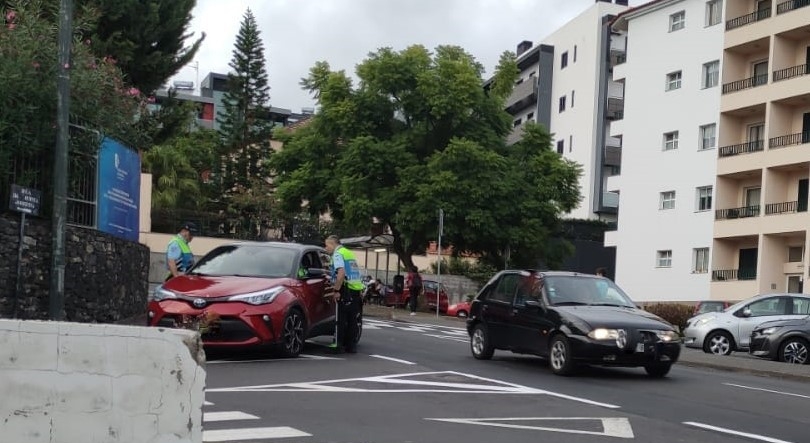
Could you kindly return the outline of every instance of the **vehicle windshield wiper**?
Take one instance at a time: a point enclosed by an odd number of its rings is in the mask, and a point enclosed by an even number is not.
[[[633,306],[621,304],[611,303],[593,303],[595,304],[591,304],[591,306],[602,306],[617,307],[630,308],[634,308]]]
[[[589,305],[588,303],[573,301],[565,301],[561,302],[558,302],[553,304],[553,306],[584,306]]]
[[[191,272],[188,274],[186,275],[203,276],[212,276],[212,274],[205,273],[201,272],[199,272],[193,271],[195,272]]]

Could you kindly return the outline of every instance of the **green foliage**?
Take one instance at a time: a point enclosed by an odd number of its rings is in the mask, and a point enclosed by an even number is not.
[[[269,85],[263,44],[255,17],[249,8],[244,16],[236,41],[230,66],[233,70],[228,79],[227,91],[223,98],[224,111],[217,118],[221,125],[220,131],[225,143],[222,153],[221,178],[223,191],[227,193],[244,188],[249,188],[255,178],[265,179],[268,175],[264,163],[270,154],[269,143],[273,128],[269,118]]]
[[[449,261],[443,258],[441,260],[441,273],[444,274],[465,276],[480,285],[487,283],[497,271],[496,268],[480,261],[472,262],[459,257],[450,257]],[[437,262],[430,263],[431,272],[435,274],[439,271]]]
[[[506,253],[512,256],[510,263],[534,262],[564,255],[566,247],[548,241],[552,232],[556,232],[560,214],[576,206],[580,198],[577,184],[580,168],[552,152],[550,135],[538,126],[527,126],[524,142],[506,149],[505,139],[511,130],[511,117],[504,110],[504,102],[514,86],[517,70],[514,54],[504,53],[488,91],[482,85],[483,66],[461,48],[441,45],[432,53],[418,44],[397,52],[387,47],[376,51],[356,67],[359,83],[355,87],[344,71],[332,71],[327,62],[318,62],[301,84],[319,100],[320,111],[308,126],[285,138],[285,148],[270,160],[276,174],[277,194],[285,210],[295,210],[305,203],[311,214],[330,212],[333,217],[356,226],[369,226],[373,217],[389,227],[394,238],[393,249],[408,267],[412,264],[411,256],[436,237],[438,207],[446,210],[445,231],[448,242],[460,251],[480,252],[488,262],[502,267]]]
[[[660,317],[679,329],[678,330],[682,332],[686,327],[687,322],[694,314],[694,307],[689,305],[674,303],[658,303],[644,306],[645,310]]]

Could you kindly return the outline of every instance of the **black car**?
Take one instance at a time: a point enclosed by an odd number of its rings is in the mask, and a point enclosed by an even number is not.
[[[802,319],[776,320],[764,323],[756,327],[752,333],[749,350],[750,354],[759,357],[767,358],[793,364],[810,364],[810,357],[808,353],[810,346],[810,316]]]
[[[578,365],[598,365],[628,367],[644,367],[650,376],[663,378],[678,359],[681,351],[680,339],[674,327],[662,319],[637,307],[621,289],[608,279],[592,275],[563,272],[506,270],[497,274],[485,285],[471,305],[467,326],[473,356],[478,359],[490,359],[496,349],[548,357],[553,373],[560,375],[570,375]]]

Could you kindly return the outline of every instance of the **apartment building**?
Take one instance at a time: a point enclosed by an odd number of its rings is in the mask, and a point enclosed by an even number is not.
[[[716,170],[718,121],[721,95],[720,74],[724,27],[722,0],[656,0],[629,10],[619,15],[612,25],[612,31],[626,38],[626,60],[614,67],[609,89],[624,92],[623,117],[613,123],[606,148],[620,147],[622,154],[620,174],[608,178],[607,190],[619,194],[621,203],[616,231],[606,233],[605,245],[616,248],[616,282],[639,301],[689,301],[709,298],[713,213],[713,198]]]
[[[523,123],[535,121],[546,126],[553,135],[556,152],[583,165],[583,175],[580,182],[582,200],[579,207],[567,216],[578,219],[596,219],[615,222],[618,208],[618,195],[606,192],[607,177],[617,173],[620,167],[621,152],[603,150],[608,138],[610,121],[620,115],[621,95],[619,91],[608,90],[608,78],[611,65],[617,61],[616,53],[624,51],[621,37],[615,41],[610,40],[609,23],[617,14],[628,9],[627,0],[599,0],[586,10],[535,45],[528,41],[521,42],[517,49],[520,77],[511,96],[507,101],[507,109],[514,118],[514,129],[507,141],[512,144],[521,139]],[[614,107],[609,109],[607,98],[609,94],[619,98]]]
[[[779,292],[808,292],[803,283],[808,271],[806,252],[809,246],[810,213],[808,209],[808,180],[810,176],[810,40],[810,2],[803,0],[778,1],[728,0],[725,5],[725,28],[722,58],[722,93],[720,103],[718,150],[713,239],[711,298],[737,300],[760,293]]]

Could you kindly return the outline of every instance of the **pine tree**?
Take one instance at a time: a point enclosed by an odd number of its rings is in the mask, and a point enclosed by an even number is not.
[[[249,8],[244,16],[236,41],[232,59],[229,65],[232,71],[229,75],[226,93],[223,98],[223,111],[216,117],[220,125],[220,132],[224,140],[223,164],[221,169],[223,190],[225,194],[251,188],[251,179],[264,179],[268,176],[264,164],[270,153],[270,139],[273,127],[270,118],[268,77],[263,44],[255,17]]]

